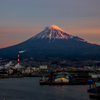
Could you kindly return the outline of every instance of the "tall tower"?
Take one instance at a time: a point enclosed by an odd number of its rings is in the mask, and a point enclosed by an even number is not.
[[[19,64],[19,51],[18,53],[18,66]]]

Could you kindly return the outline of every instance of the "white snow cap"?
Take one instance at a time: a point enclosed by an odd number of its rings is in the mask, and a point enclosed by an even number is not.
[[[63,30],[59,27],[55,25],[51,25],[50,27],[49,25],[49,29],[57,29],[55,30],[65,31]]]
[[[33,37],[36,38],[41,39],[45,38],[49,38],[49,40],[53,39],[65,39],[72,38],[72,35],[69,34],[57,26],[56,25],[52,25],[50,26],[45,28],[45,30],[44,30],[35,36]],[[51,41],[49,41],[49,42],[50,42]]]

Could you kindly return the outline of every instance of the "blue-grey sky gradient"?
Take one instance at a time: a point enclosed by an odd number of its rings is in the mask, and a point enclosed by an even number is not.
[[[44,29],[44,27],[54,24],[60,27],[72,35],[77,35],[85,39],[90,42],[100,44],[100,0],[0,0],[0,48],[16,44],[26,40],[31,37],[40,32]]]

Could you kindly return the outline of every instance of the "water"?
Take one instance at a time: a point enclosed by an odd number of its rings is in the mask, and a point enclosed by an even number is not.
[[[49,85],[40,86],[39,83],[40,78],[38,77],[33,77],[29,78],[30,77],[26,78],[14,78],[4,79],[0,79],[0,100],[4,100],[2,99],[5,98],[5,100],[90,100],[89,97],[89,93],[87,93],[87,89],[90,87],[87,85],[78,85],[70,86],[72,85],[68,86],[69,85],[63,86],[47,86]]]

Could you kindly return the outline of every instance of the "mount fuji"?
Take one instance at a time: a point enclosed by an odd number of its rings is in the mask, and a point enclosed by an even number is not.
[[[52,25],[50,26],[45,28],[43,31],[27,40],[19,44],[12,46],[6,48],[0,49],[0,57],[7,57],[12,58],[16,57],[18,52],[22,50],[23,50],[27,51],[23,53],[23,57],[57,57],[74,58],[72,57],[76,58],[80,57],[83,58],[81,57],[90,58],[98,58],[100,55],[100,45],[93,44],[89,43],[85,40],[77,36],[73,36],[69,34],[57,26],[56,25]]]

